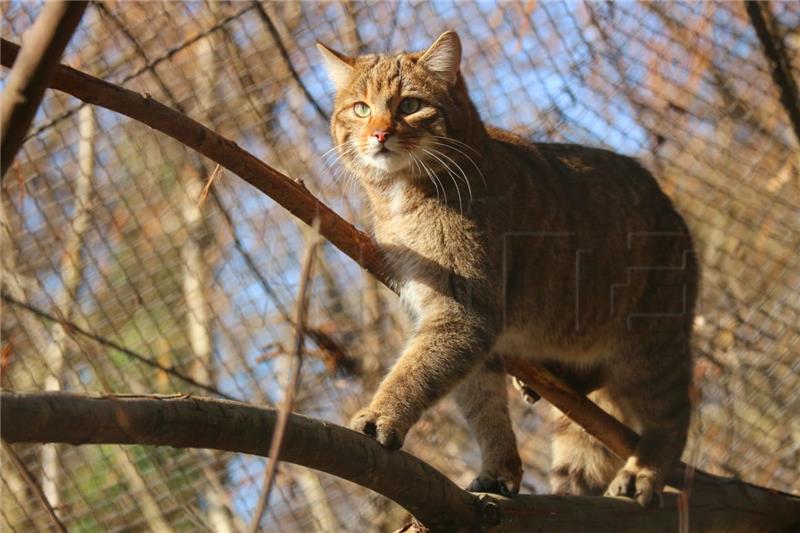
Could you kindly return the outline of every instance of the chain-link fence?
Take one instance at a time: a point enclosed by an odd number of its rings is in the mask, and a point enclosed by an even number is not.
[[[483,120],[536,139],[599,145],[638,158],[647,165],[687,219],[696,239],[703,272],[696,339],[696,381],[702,392],[684,459],[702,469],[786,491],[800,492],[800,258],[800,146],[743,3],[403,2],[259,3],[210,0],[206,2],[98,2],[91,4],[62,62],[156,99],[188,114],[289,175],[302,178],[311,191],[346,218],[363,227],[367,216],[359,193],[326,158],[331,89],[313,43],[318,40],[349,53],[425,48],[444,29],[458,30],[464,45],[463,73]],[[231,174],[222,173],[204,201],[201,189],[215,166],[178,143],[131,120],[55,92],[48,92],[25,144],[4,181],[2,199],[2,386],[8,389],[143,393],[189,392],[222,396],[259,404],[276,404],[287,380],[294,303],[307,231],[278,205]],[[150,447],[22,445],[14,446],[70,531],[236,531],[251,522],[266,461],[249,456]],[[409,327],[393,296],[332,247],[325,246],[312,285],[307,353],[296,411],[339,423],[364,404],[402,344]],[[263,525],[270,531],[383,531],[402,524],[404,510],[347,482],[283,463]],[[479,464],[477,449],[450,400],[445,400],[422,419],[405,441],[408,449],[465,487]],[[522,491],[546,491],[549,448],[543,401],[531,409],[512,393],[512,410],[526,471]],[[47,529],[49,522],[30,487],[2,455],[2,527],[9,531]],[[800,74],[800,2],[773,2],[765,6],[769,30],[796,80]],[[2,2],[2,37],[17,42],[40,10],[41,3]]]

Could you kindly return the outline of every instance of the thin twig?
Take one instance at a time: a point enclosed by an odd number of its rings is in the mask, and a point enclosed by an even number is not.
[[[264,7],[260,2],[254,0],[253,4],[260,18],[266,27],[277,47],[280,55],[283,60],[293,79],[298,85],[306,98],[323,121],[327,122],[330,116],[313,96],[303,82],[292,61],[288,50],[277,28]]]
[[[204,186],[197,200],[197,206],[200,207],[204,204],[207,198],[212,187],[221,174],[222,175],[223,168],[218,163],[214,169],[208,177]]]
[[[161,77],[157,75],[155,68],[156,64],[151,62],[139,40],[130,32],[126,26],[116,15],[112,10],[107,7],[103,1],[95,0],[93,3],[97,8],[101,15],[120,31],[132,45],[136,54],[140,56],[144,63],[144,67],[150,72],[161,90],[171,103],[180,111],[185,112],[185,109],[181,107],[173,93]]]
[[[800,95],[796,81],[793,77],[791,63],[787,56],[783,42],[770,31],[767,20],[771,18],[769,2],[746,0],[745,5],[747,13],[763,48],[764,53],[770,63],[773,80],[779,89],[781,102],[787,114],[798,143],[800,145]]]
[[[237,399],[211,386],[199,382],[183,374],[173,367],[163,365],[116,342],[86,330],[73,322],[61,317],[55,316],[28,303],[19,300],[2,290],[0,297],[6,302],[24,309],[39,317],[54,323],[59,324],[71,333],[77,333],[102,345],[115,350],[146,365],[166,373],[180,380],[225,399],[235,400]]]
[[[23,142],[45,92],[58,67],[62,54],[78,25],[86,8],[88,2],[84,1],[68,2],[54,1],[45,4],[32,26],[25,33],[23,46],[6,82],[0,102],[0,179],[5,175]]]
[[[49,516],[57,530],[66,533],[67,529],[58,517],[55,511],[43,491],[21,459],[11,445],[2,438],[2,447],[21,476]]]
[[[217,23],[196,35],[182,42],[178,45],[165,51],[159,56],[122,78],[118,83],[122,85],[148,71],[154,71],[155,67],[162,62],[170,59],[175,55],[212,33],[222,28],[232,21],[236,20],[253,9],[253,6],[249,6],[221,20]],[[34,137],[55,126],[73,115],[87,104],[83,103],[69,109],[33,130],[25,139],[26,140]]]
[[[315,220],[307,245],[302,265],[301,275],[296,304],[294,350],[293,365],[290,372],[290,378],[285,389],[283,401],[279,409],[276,425],[271,439],[268,464],[265,470],[264,482],[250,531],[256,533],[259,529],[260,522],[267,505],[276,474],[287,424],[299,383],[301,372],[303,347],[305,336],[305,325],[308,303],[307,293],[311,278],[315,254],[322,241],[318,232],[319,222]]]

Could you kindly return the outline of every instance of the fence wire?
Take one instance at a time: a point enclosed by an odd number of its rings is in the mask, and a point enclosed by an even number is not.
[[[800,258],[800,146],[743,3],[446,2],[208,2],[93,2],[63,58],[71,66],[152,97],[195,118],[306,185],[344,217],[364,227],[366,210],[359,194],[323,156],[331,147],[327,128],[332,90],[313,44],[318,40],[348,53],[424,49],[443,29],[457,29],[464,45],[463,74],[485,121],[536,139],[599,145],[637,158],[650,168],[691,226],[704,272],[696,329],[696,381],[701,393],[684,459],[697,467],[781,490],[800,493]],[[277,404],[288,374],[291,320],[306,230],[279,206],[234,176],[223,172],[205,203],[197,200],[214,165],[170,139],[128,119],[55,92],[48,92],[25,144],[2,186],[2,388],[18,390],[213,394],[261,404]],[[243,455],[146,447],[18,445],[16,449],[70,531],[239,531],[252,520],[265,460]],[[394,297],[328,244],[312,282],[308,354],[296,407],[302,413],[343,424],[367,400],[401,346],[409,326]],[[263,524],[270,531],[385,531],[400,525],[407,515],[392,503],[334,477],[283,464]],[[478,452],[453,404],[447,399],[425,416],[406,439],[409,450],[465,487],[479,465]],[[528,407],[512,392],[512,410],[525,467],[523,491],[545,492],[549,453],[544,404]],[[48,516],[3,454],[1,526],[7,531],[48,530]],[[771,34],[786,56],[794,80],[800,79],[800,2],[764,3]],[[37,2],[2,2],[2,36],[18,43],[42,6]]]

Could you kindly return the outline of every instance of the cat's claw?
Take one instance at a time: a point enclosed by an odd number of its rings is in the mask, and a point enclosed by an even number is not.
[[[660,484],[656,472],[648,468],[642,468],[637,471],[626,468],[623,468],[616,476],[609,486],[605,493],[606,496],[620,496],[632,498],[644,507],[648,508],[659,507],[661,503]]]
[[[390,449],[398,449],[402,447],[406,431],[401,431],[395,422],[368,407],[358,412],[351,420],[349,424],[350,429],[364,434],[376,440],[382,445]]]
[[[480,475],[470,483],[466,490],[470,492],[483,492],[502,495],[508,497],[514,497],[519,491],[519,485],[502,477],[496,477]]]

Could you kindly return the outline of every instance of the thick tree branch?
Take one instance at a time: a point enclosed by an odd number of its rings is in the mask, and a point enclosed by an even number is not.
[[[165,396],[94,396],[66,393],[2,393],[0,400],[2,436],[8,443],[29,442],[59,442],[77,445],[105,443],[159,445],[181,448],[204,448],[266,456],[278,411],[235,402],[183,395]],[[428,525],[445,528],[449,525],[472,523],[478,498],[462,490],[441,473],[405,452],[390,453],[369,437],[335,425],[292,414],[289,418],[282,446],[281,459],[329,473],[371,489],[392,499]]]
[[[19,58],[7,79],[0,103],[0,178],[5,175],[24,139],[52,77],[59,64],[62,53],[78,25],[88,2],[84,1],[53,1],[45,4],[35,22],[25,33],[23,37],[24,45],[19,54]]]
[[[294,414],[289,417],[281,455],[283,460],[320,470],[374,490],[402,505],[433,531],[463,532],[485,531],[511,533],[536,531],[561,532],[584,530],[590,523],[593,533],[632,531],[677,531],[681,513],[689,513],[690,531],[795,531],[800,524],[800,499],[732,482],[722,484],[697,482],[693,487],[688,506],[674,494],[666,494],[661,509],[647,510],[625,498],[536,496],[521,496],[511,499],[464,492],[434,468],[402,451],[389,451],[366,436],[332,424]],[[9,443],[54,442],[74,444],[135,444],[206,448],[264,456],[277,419],[277,411],[229,401],[179,395],[167,396],[93,396],[61,392],[17,393],[3,391],[0,400],[2,436]]]

